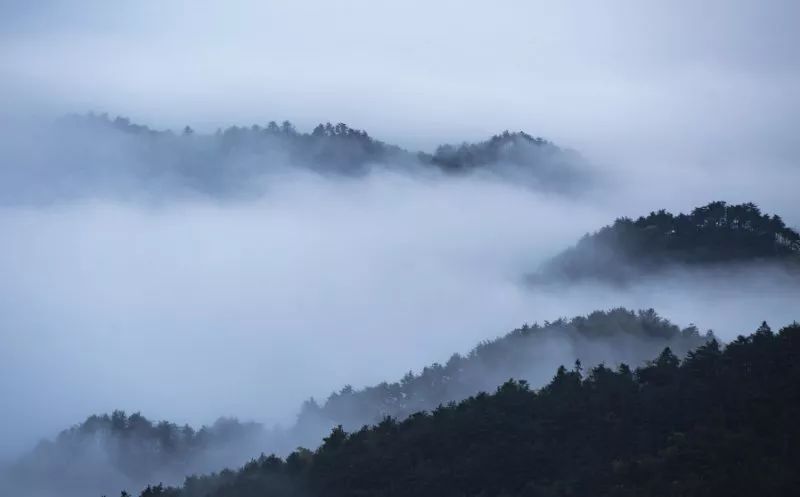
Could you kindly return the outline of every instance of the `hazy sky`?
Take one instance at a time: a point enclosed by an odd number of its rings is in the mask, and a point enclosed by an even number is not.
[[[723,328],[728,337],[767,318],[786,324],[798,289],[762,291],[744,284],[681,285],[681,279],[634,294],[531,295],[518,285],[519,276],[584,233],[623,215],[638,215],[663,207],[682,212],[712,200],[753,201],[799,226],[800,144],[800,2],[715,0],[513,1],[338,1],[0,0],[0,140],[19,141],[13,131],[23,117],[52,118],[68,112],[98,111],[125,115],[156,128],[191,126],[205,130],[228,125],[290,119],[306,131],[319,121],[342,121],[401,146],[428,149],[441,142],[482,139],[503,129],[524,130],[579,150],[610,179],[604,194],[578,201],[535,193],[508,184],[467,179],[438,183],[380,173],[361,182],[328,182],[302,175],[276,188],[269,198],[245,205],[182,203],[155,210],[122,202],[78,202],[63,206],[0,207],[0,398],[15,401],[0,411],[0,421],[22,429],[0,436],[0,457],[91,414],[120,407],[180,421],[207,422],[227,414],[274,421],[290,418],[301,399],[348,383],[365,384],[395,377],[521,324],[615,305],[654,306],[682,325]],[[370,361],[351,359],[364,350]]]
[[[0,5],[0,62],[3,96],[16,106],[33,104],[47,112],[96,110],[122,114],[154,125],[175,127],[188,123],[201,128],[288,118],[306,127],[320,121],[343,121],[404,145],[427,147],[443,139],[472,139],[507,128],[527,130],[584,149],[618,155],[622,147],[659,146],[662,154],[683,152],[698,145],[737,148],[743,139],[781,158],[795,148],[794,132],[800,123],[800,35],[796,28],[800,4],[791,0],[642,1],[634,0],[544,2],[531,0],[469,1],[279,1],[43,0],[38,2],[1,0]]]

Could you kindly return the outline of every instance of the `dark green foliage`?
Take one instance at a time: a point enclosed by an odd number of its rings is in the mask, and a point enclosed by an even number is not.
[[[701,336],[694,325],[682,330],[650,309],[636,312],[620,308],[605,312],[600,311],[571,319],[524,326],[500,338],[481,343],[465,356],[454,354],[446,364],[434,364],[415,374],[410,372],[398,382],[381,384],[359,390],[347,387],[333,394],[321,406],[311,399],[302,407],[295,431],[304,443],[312,444],[332,426],[341,425],[348,429],[356,429],[365,424],[375,423],[388,416],[397,419],[402,419],[415,412],[433,409],[440,405],[461,400],[482,391],[491,391],[509,378],[525,379],[536,386],[544,384],[559,364],[579,359],[589,367],[600,363],[613,364],[625,363],[639,365],[667,346],[681,356],[712,338],[712,334]]]
[[[388,496],[611,496],[618,497],[795,495],[800,481],[800,424],[800,326],[796,323],[775,334],[765,326],[749,337],[740,337],[723,349],[713,340],[694,350],[682,362],[667,348],[648,364],[633,371],[625,365],[613,369],[600,365],[587,371],[559,369],[549,384],[536,392],[524,382],[507,381],[492,395],[480,394],[457,404],[414,415],[401,422],[387,419],[375,426],[348,433],[337,427],[315,452],[298,451],[285,460],[263,456],[236,472],[189,479],[178,495],[185,497],[317,496],[321,497]]]
[[[623,281],[642,274],[662,270],[667,267],[678,265],[711,267],[716,265],[747,262],[783,262],[796,266],[800,261],[800,234],[785,225],[780,216],[763,214],[757,206],[751,203],[729,205],[724,202],[713,202],[705,206],[694,209],[691,213],[674,215],[663,210],[636,219],[622,218],[591,235],[584,236],[575,247],[569,249],[548,262],[533,280],[568,279],[594,279]]]

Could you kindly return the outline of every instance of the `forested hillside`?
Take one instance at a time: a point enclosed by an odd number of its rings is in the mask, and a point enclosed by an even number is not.
[[[800,482],[797,466],[800,443],[800,326],[796,323],[774,334],[765,322],[753,335],[738,338],[724,348],[714,339],[691,352],[683,362],[667,348],[642,368],[596,366],[590,369],[559,367],[549,384],[537,392],[521,381],[507,381],[493,394],[480,394],[463,402],[416,414],[402,422],[387,418],[375,426],[351,432],[336,427],[316,451],[298,450],[285,459],[264,455],[238,470],[187,479],[183,488],[149,487],[141,497],[164,495],[173,497],[340,496],[614,496],[625,497],[794,495]]]
[[[694,325],[681,329],[652,310],[636,312],[620,308],[573,318],[523,326],[499,338],[481,343],[465,355],[455,354],[444,364],[433,364],[416,373],[410,372],[399,381],[358,389],[347,386],[320,403],[310,400],[303,405],[294,426],[268,429],[256,424],[223,419],[211,426],[197,430],[167,422],[155,423],[137,413],[130,415],[117,411],[110,415],[92,416],[79,425],[64,431],[53,442],[44,442],[13,468],[14,480],[21,486],[42,488],[43,495],[62,489],[80,489],[83,493],[121,486],[136,489],[153,480],[176,484],[189,474],[207,472],[242,463],[260,451],[287,454],[299,446],[316,448],[332,427],[340,425],[349,431],[377,423],[387,416],[400,420],[420,411],[428,411],[482,392],[491,392],[510,378],[525,380],[537,387],[546,383],[559,365],[580,361],[584,369],[602,363],[613,367],[621,363],[640,365],[667,346],[680,356],[714,338],[711,332],[701,334]]]
[[[531,278],[533,282],[552,281],[571,281],[585,279],[622,282],[644,274],[652,274],[671,267],[717,267],[739,263],[749,264],[762,262],[787,264],[794,270],[800,269],[800,234],[785,224],[779,216],[765,214],[753,203],[733,205],[718,201],[696,208],[689,214],[674,215],[662,209],[637,219],[621,218],[593,234],[584,236],[576,245],[551,259]]]

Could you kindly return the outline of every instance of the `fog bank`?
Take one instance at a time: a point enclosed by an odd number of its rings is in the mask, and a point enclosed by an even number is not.
[[[122,409],[199,426],[226,414],[270,423],[289,423],[303,399],[323,396],[345,384],[361,386],[399,377],[405,372],[469,349],[482,339],[497,336],[522,324],[624,305],[633,308],[654,308],[681,326],[693,322],[727,339],[763,320],[789,321],[797,290],[760,272],[731,275],[738,283],[679,275],[623,293],[590,287],[543,293],[532,292],[521,283],[524,272],[619,214],[618,207],[533,192],[526,188],[471,177],[441,180],[379,172],[359,180],[339,180],[298,173],[287,178],[260,200],[235,203],[183,202],[154,206],[109,201],[77,202],[48,207],[6,207],[0,213],[0,230],[3,234],[0,327],[0,393],[16,400],[3,411],[6,425],[23,427],[4,436],[4,454],[30,446],[34,440],[83,419],[87,414]],[[750,283],[755,275],[768,291]]]

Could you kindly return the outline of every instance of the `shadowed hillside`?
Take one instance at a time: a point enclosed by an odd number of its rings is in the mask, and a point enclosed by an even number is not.
[[[137,413],[129,416],[119,410],[110,415],[92,416],[82,423],[61,433],[54,441],[44,442],[12,468],[13,482],[23,488],[38,488],[43,497],[59,490],[68,495],[108,492],[123,485],[134,490],[154,481],[176,484],[189,474],[206,472],[241,463],[261,452],[289,453],[299,446],[316,447],[332,427],[339,425],[350,431],[377,423],[387,416],[401,420],[417,412],[434,410],[441,405],[462,400],[480,392],[491,392],[510,378],[525,380],[536,387],[545,384],[560,364],[572,364],[578,359],[585,369],[601,363],[613,366],[622,363],[639,365],[667,346],[680,356],[714,338],[710,332],[701,335],[694,325],[681,329],[651,310],[635,312],[623,308],[605,312],[599,311],[583,316],[524,326],[499,338],[483,342],[465,355],[455,354],[444,364],[434,364],[417,373],[409,372],[399,381],[358,389],[348,386],[332,394],[321,404],[311,399],[302,406],[295,425],[287,428],[266,429],[257,424],[225,419],[199,430],[166,422],[155,423]]]

